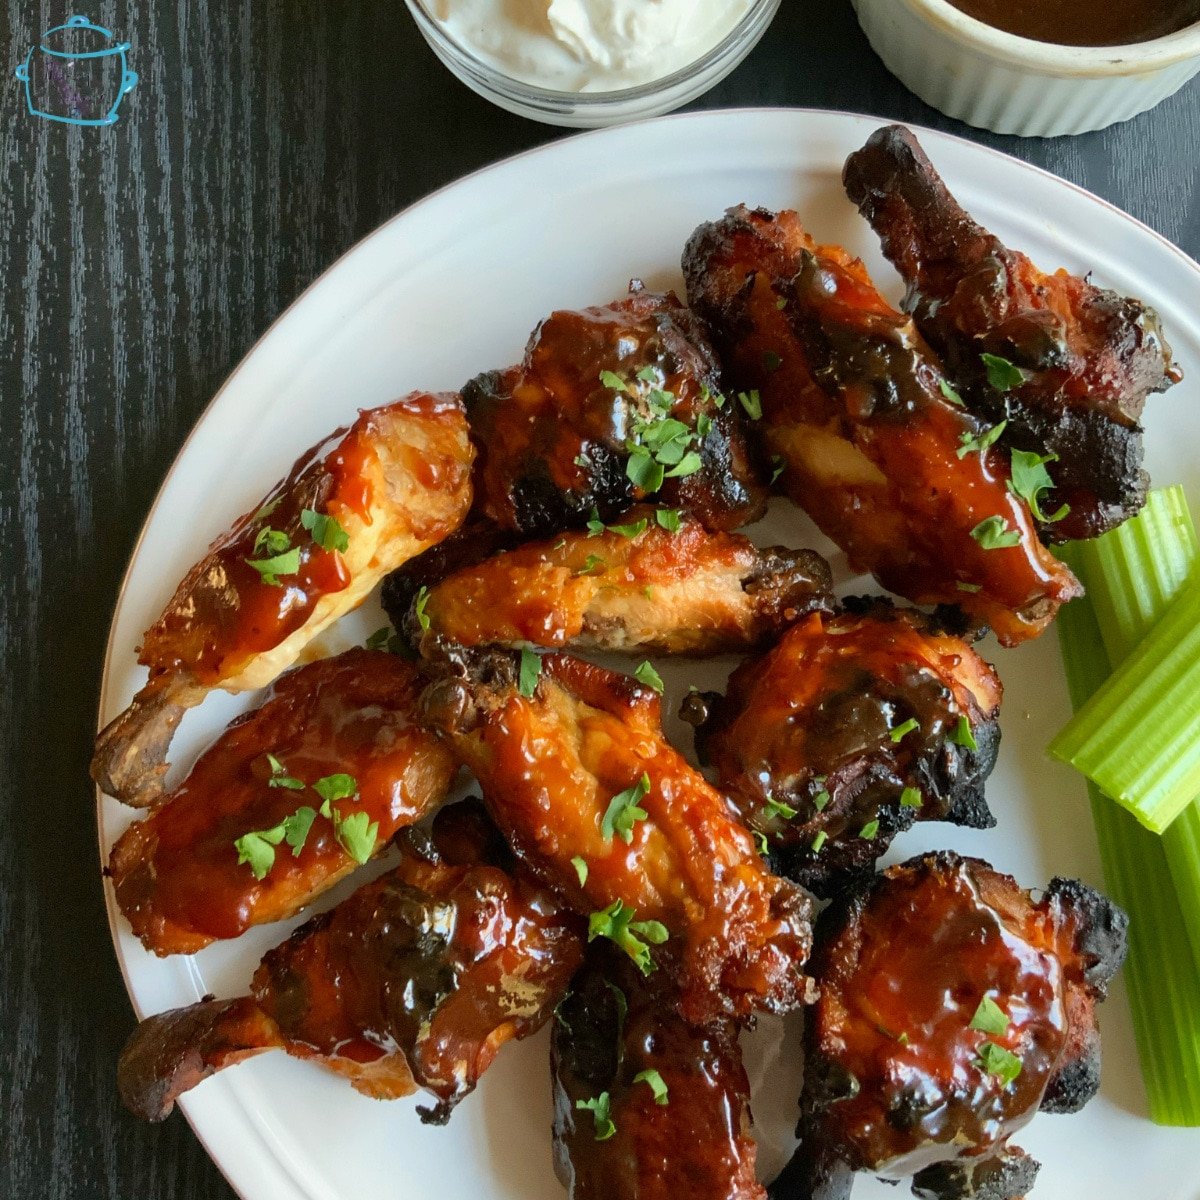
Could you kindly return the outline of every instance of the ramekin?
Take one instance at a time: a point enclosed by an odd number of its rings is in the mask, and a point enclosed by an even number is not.
[[[406,0],[407,7],[426,41],[445,66],[468,87],[504,109],[544,123],[575,128],[595,128],[665,114],[701,96],[732,72],[758,43],[778,11],[782,0],[756,0],[741,20],[717,45],[686,67],[649,83],[613,91],[572,92],[540,87],[514,78],[483,61],[455,40],[430,15],[421,0]]]
[[[995,132],[1025,136],[1053,136],[1093,131],[1130,118],[1159,104],[1200,71],[1200,24],[1152,41],[1120,47],[1084,47],[1049,44],[1008,34],[964,14],[946,0],[852,0],[867,39],[889,69],[919,97],[947,115]]]

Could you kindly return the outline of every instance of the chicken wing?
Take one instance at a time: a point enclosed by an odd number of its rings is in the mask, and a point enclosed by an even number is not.
[[[666,741],[661,731],[659,695],[630,678],[560,654],[542,657],[536,679],[509,652],[460,650],[425,696],[425,715],[445,733],[480,782],[489,811],[521,859],[591,921],[591,935],[611,937],[648,973],[660,962],[681,990],[680,1009],[686,1019],[701,1025],[723,1016],[745,1017],[756,1009],[784,1012],[804,1002],[808,984],[802,971],[808,948],[811,900],[800,888],[767,872],[746,829],[734,819],[726,802]]]
[[[385,846],[397,831],[422,819],[441,804],[458,769],[451,752],[436,736],[421,729],[412,718],[421,684],[413,667],[388,653],[357,649],[295,669],[278,680],[271,700],[235,722],[199,760],[185,781],[147,819],[131,826],[112,849],[110,872],[120,908],[147,949],[159,954],[193,953],[214,940],[239,936],[247,927],[292,916]]]
[[[1038,1168],[1007,1141],[1038,1111],[1069,1112],[1082,1107],[1098,1089],[1099,1038],[1095,1009],[1124,958],[1128,918],[1105,898],[1078,882],[1055,879],[1039,901],[983,862],[946,852],[926,855],[885,871],[837,901],[819,918],[813,964],[821,996],[807,1016],[800,1150],[771,1193],[778,1200],[845,1200],[856,1170],[894,1179],[913,1176],[916,1195],[948,1200],[985,1196],[992,1200],[1012,1200],[1025,1194]]]
[[[472,452],[463,409],[458,396],[414,394],[391,405],[362,413],[355,424],[305,453],[265,501],[214,542],[207,556],[192,568],[155,624],[145,633],[138,660],[149,669],[149,679],[130,706],[99,734],[91,774],[104,791],[130,804],[147,807],[161,799],[170,743],[184,712],[217,686],[232,693],[265,687],[296,660],[306,645],[337,618],[356,607],[389,571],[458,528],[470,507]]]
[[[817,247],[791,211],[777,214],[740,207],[695,232],[684,254],[690,305],[708,324],[734,386],[745,390],[767,450],[779,465],[787,491],[843,549],[856,569],[871,571],[884,587],[919,604],[956,604],[1010,645],[1041,633],[1061,604],[1080,592],[1074,576],[1041,546],[1027,502],[1010,489],[1010,464],[989,445],[994,433],[954,401],[936,360],[906,317],[892,309],[874,287],[861,264],[837,247]]]
[[[919,329],[944,359],[969,408],[993,425],[1006,420],[1000,446],[1053,459],[1043,464],[1053,485],[1041,502],[1043,535],[1055,541],[1098,536],[1141,509],[1149,481],[1143,469],[1143,432],[1139,422],[1148,393],[1164,391],[1182,378],[1154,310],[1139,300],[1123,297],[1062,270],[1048,275],[975,222],[954,199],[912,133],[898,125],[879,130],[845,164],[846,191],[881,238],[884,251],[909,286],[906,301]],[[1054,519],[1063,503],[1070,509]]]
[[[930,617],[880,601],[856,602],[839,615],[815,614],[791,627],[769,652],[736,668],[724,697],[694,694],[685,701],[683,717],[699,723],[696,740],[701,759],[716,767],[717,782],[744,820],[767,837],[776,868],[820,895],[829,895],[855,874],[871,870],[897,834],[917,820],[946,820],[979,828],[995,825],[982,791],[998,752],[1001,684],[994,670],[964,640],[939,628]]]
[[[552,1073],[555,1103],[554,1134],[556,1171],[572,1200],[765,1200],[767,1194],[755,1177],[756,1148],[751,1134],[750,1087],[737,1042],[737,1028],[727,1021],[702,1030],[693,1029],[675,1015],[671,1003],[626,963],[593,949],[556,1014],[552,1032]]]
[[[832,607],[829,565],[812,551],[759,550],[745,536],[729,533],[708,533],[699,521],[680,512],[639,506],[623,516],[620,523],[606,526],[596,517],[587,532],[575,531],[500,554],[475,567],[455,573],[419,597],[414,607],[388,614],[415,642],[526,645],[683,654],[712,654],[758,646],[800,615]]]
[[[717,363],[699,324],[673,294],[652,294],[635,283],[629,296],[602,307],[555,312],[534,331],[521,365],[475,378],[463,392],[479,457],[476,479],[479,513],[503,527],[528,535],[548,535],[566,527],[583,525],[594,507],[606,521],[646,496],[694,513],[710,528],[731,529],[762,516],[767,496],[752,467],[735,408],[721,397]]]
[[[334,909],[309,921],[261,960],[249,997],[208,1001],[146,1019],[136,1028],[120,1058],[118,1080],[123,1101],[137,1116],[154,1121],[166,1118],[178,1097],[215,1072],[271,1048],[318,1061],[348,1078],[359,1091],[377,1098],[396,1098],[424,1087],[438,1102],[421,1119],[440,1124],[472,1089],[504,1042],[529,1036],[547,1020],[582,960],[582,928],[551,894],[502,868],[502,845],[476,805],[466,804],[444,809],[435,822],[431,842],[412,834],[397,868],[361,888]]]

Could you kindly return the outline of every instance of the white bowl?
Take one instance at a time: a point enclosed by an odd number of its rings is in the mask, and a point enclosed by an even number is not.
[[[888,68],[918,96],[947,115],[995,132],[1025,136],[1053,136],[1097,130],[1145,112],[1176,91],[1200,70],[1200,23],[1155,40],[1126,46],[1085,47],[1050,44],[1012,35],[964,14],[946,0],[852,0],[868,40]]]

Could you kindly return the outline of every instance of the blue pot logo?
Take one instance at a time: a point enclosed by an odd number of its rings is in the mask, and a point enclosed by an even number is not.
[[[85,16],[73,16],[65,24],[48,29],[16,71],[16,77],[24,83],[28,111],[33,115],[64,123],[86,126],[110,125],[116,122],[121,99],[136,85],[138,77],[127,65],[126,55],[131,43],[116,41],[112,32],[93,23]]]

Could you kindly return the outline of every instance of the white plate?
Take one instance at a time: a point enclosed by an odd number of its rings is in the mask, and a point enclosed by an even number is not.
[[[798,208],[818,240],[840,242],[863,255],[886,289],[898,297],[900,286],[839,184],[842,162],[881,121],[841,114],[771,110],[692,114],[560,141],[462,180],[393,219],[340,260],[281,317],[219,392],[185,445],[160,492],[135,551],[115,616],[106,664],[101,716],[111,719],[142,682],[134,648],[184,572],[214,536],[255,502],[305,448],[356,412],[414,389],[455,388],[479,370],[515,362],[535,321],[553,309],[604,301],[620,294],[631,274],[656,287],[677,285],[680,250],[693,227],[737,202]],[[562,1200],[551,1166],[549,1085],[545,1034],[505,1050],[478,1089],[443,1130],[419,1125],[412,1101],[372,1102],[317,1067],[272,1053],[210,1080],[182,1102],[187,1116],[219,1167],[245,1200]],[[1148,407],[1148,465],[1157,485],[1182,481],[1200,507],[1200,320],[1200,267],[1162,238],[1097,198],[1032,167],[965,141],[924,130],[922,142],[958,197],[982,222],[1047,268],[1060,265],[1157,304],[1179,357],[1195,377]],[[1042,748],[1069,713],[1055,637],[1051,636],[1017,651],[996,651],[1006,688],[1003,753],[988,792],[1000,828],[983,834],[930,825],[899,838],[892,860],[938,845],[981,854],[1031,887],[1059,873],[1102,885],[1084,790],[1075,774],[1046,760]],[[1200,1200],[1200,1131],[1166,1130],[1148,1123],[1123,991],[1119,985],[1103,1012],[1105,1067],[1102,1094],[1078,1117],[1038,1116],[1019,1141],[1044,1164],[1034,1200]],[[109,897],[110,922],[128,988],[140,1015],[244,990],[260,954],[291,927],[270,927],[189,958],[160,960],[141,950]],[[774,1170],[788,1153],[798,1080],[786,1061],[796,1042],[795,1022],[767,1022],[747,1043],[753,1073],[764,1170]],[[250,700],[220,694],[187,716],[174,745],[175,762],[185,764]],[[795,545],[828,546],[795,509],[779,505],[757,533]],[[664,668],[672,704],[690,681],[719,686],[729,663]],[[339,650],[381,623],[375,605],[345,621],[326,645]],[[111,799],[100,800],[99,817],[103,857],[131,817]],[[899,1195],[866,1177],[855,1185],[858,1200]]]

